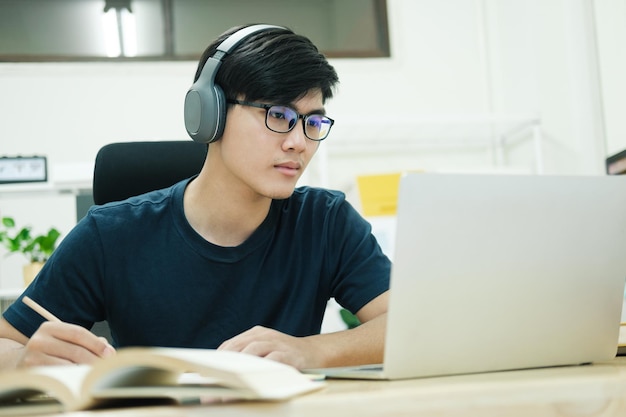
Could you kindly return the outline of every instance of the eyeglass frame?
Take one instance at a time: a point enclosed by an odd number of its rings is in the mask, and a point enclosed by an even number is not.
[[[320,142],[324,140],[329,136],[331,128],[334,124],[335,120],[321,113],[312,113],[304,115],[297,112],[296,110],[289,106],[274,104],[261,103],[235,99],[227,99],[226,102],[230,104],[235,104],[245,106],[265,109],[266,113],[265,118],[265,126],[271,131],[277,133],[287,133],[293,130],[296,125],[298,120],[302,118],[303,124],[302,123],[304,135],[309,139],[316,142]],[[268,123],[269,111],[272,107],[283,107],[292,110],[297,116],[296,122],[286,131],[277,131],[269,127]],[[330,121],[330,125],[326,136],[320,139],[311,138],[306,131],[306,121],[309,116],[321,116]]]

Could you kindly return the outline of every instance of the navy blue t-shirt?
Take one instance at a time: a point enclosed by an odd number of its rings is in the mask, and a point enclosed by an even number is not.
[[[263,325],[297,337],[319,333],[327,301],[332,296],[344,307],[355,312],[389,288],[390,263],[372,235],[370,226],[345,199],[344,193],[307,187],[297,188],[290,198],[273,201],[267,218],[246,241],[237,247],[221,247],[207,242],[190,225],[184,216],[183,195],[188,179],[171,187],[119,202],[94,207],[63,240],[36,280],[25,292],[62,320],[90,328],[94,322],[108,320],[115,346],[170,346],[215,348],[224,341],[256,325]],[[4,318],[29,338],[44,320],[18,301],[5,312]]]

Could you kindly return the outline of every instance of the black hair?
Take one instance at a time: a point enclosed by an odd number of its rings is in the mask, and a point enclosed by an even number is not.
[[[226,98],[231,99],[240,97],[252,101],[263,100],[278,104],[290,104],[301,98],[315,88],[321,90],[323,102],[331,98],[338,79],[337,73],[315,46],[307,37],[296,34],[288,28],[273,28],[250,35],[229,54],[224,57],[214,82],[221,87]],[[203,51],[194,80],[198,79],[206,62],[215,52],[218,45],[233,33],[245,26],[230,28]]]

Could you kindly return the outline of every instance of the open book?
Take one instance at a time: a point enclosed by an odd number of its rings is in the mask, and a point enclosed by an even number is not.
[[[135,401],[144,403],[148,400],[178,402],[231,399],[282,400],[321,388],[324,383],[314,381],[294,368],[274,361],[242,353],[203,349],[134,347],[119,349],[116,355],[98,361],[92,365],[32,367],[0,373],[0,415],[15,415],[33,413],[83,410],[110,406],[131,405]]]

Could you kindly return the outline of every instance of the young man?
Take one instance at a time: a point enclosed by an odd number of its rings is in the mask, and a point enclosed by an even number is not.
[[[215,78],[227,103],[224,129],[210,144],[201,174],[171,187],[119,202],[92,208],[87,216],[70,232],[25,293],[63,321],[48,322],[18,300],[5,313],[0,323],[0,368],[52,364],[88,363],[114,353],[116,348],[133,345],[217,348],[246,352],[304,368],[312,368],[382,362],[390,266],[371,233],[370,227],[338,192],[306,187],[295,189],[296,183],[333,124],[323,108],[338,80],[334,70],[308,39],[283,28],[269,27],[249,35],[223,57]],[[331,297],[356,314],[363,324],[355,329],[319,335],[327,300]],[[87,330],[100,320],[108,320],[115,348]],[[202,56],[196,76],[197,81],[207,61],[216,57],[216,47],[238,30],[230,30],[209,47]]]

